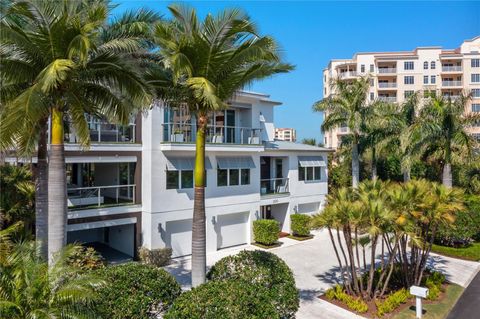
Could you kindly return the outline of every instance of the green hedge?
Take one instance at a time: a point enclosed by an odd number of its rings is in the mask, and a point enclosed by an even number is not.
[[[170,310],[165,315],[164,319],[241,319],[262,318],[281,319],[273,305],[270,301],[268,289],[243,281],[229,280],[227,281],[212,281],[208,282],[182,294],[174,303]]]
[[[261,220],[257,220],[253,222],[254,241],[266,245],[272,245],[276,243],[279,237],[279,223],[275,220],[269,220],[263,219]]]
[[[152,311],[162,312],[168,309],[176,298],[180,295],[181,290],[180,286],[176,281],[173,276],[163,269],[134,262],[116,266],[111,266],[98,270],[98,274],[109,284],[100,288],[98,292],[101,297],[97,303],[97,307],[99,315],[104,318],[115,319],[137,319],[150,318]]]
[[[254,285],[266,290],[265,294],[278,312],[280,318],[294,318],[299,306],[299,298],[292,272],[284,261],[274,254],[264,251],[257,250],[253,251],[242,251],[236,255],[223,258],[215,264],[207,274],[207,278],[212,281],[226,281],[230,280],[241,281],[248,285]]]
[[[309,236],[310,234],[310,224],[311,218],[309,215],[301,214],[294,214],[290,216],[291,220],[291,230],[293,235],[296,236]]]
[[[153,265],[158,267],[162,267],[169,264],[171,260],[172,252],[172,248],[162,248],[149,250],[149,249],[145,247],[141,247],[138,251],[139,258],[143,263]]]

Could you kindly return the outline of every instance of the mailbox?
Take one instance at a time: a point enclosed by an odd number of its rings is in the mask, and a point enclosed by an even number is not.
[[[415,296],[417,297],[426,298],[429,292],[428,288],[416,286],[411,286],[410,289],[410,294]]]

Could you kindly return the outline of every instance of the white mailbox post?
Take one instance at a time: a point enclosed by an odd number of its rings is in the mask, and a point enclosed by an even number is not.
[[[429,292],[428,288],[416,286],[411,286],[410,289],[410,294],[415,296],[416,298],[416,318],[421,318],[422,316],[422,298],[426,298],[427,297]]]

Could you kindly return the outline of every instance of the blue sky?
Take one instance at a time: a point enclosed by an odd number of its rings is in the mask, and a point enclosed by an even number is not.
[[[274,36],[282,47],[286,61],[296,65],[296,70],[288,74],[283,74],[252,85],[251,90],[270,94],[272,99],[283,102],[282,106],[277,107],[275,114],[276,127],[292,127],[297,129],[298,138],[313,137],[320,141],[321,136],[320,127],[322,119],[321,114],[312,113],[311,106],[315,101],[322,98],[322,71],[333,58],[351,58],[354,52],[412,50],[418,46],[441,46],[448,49],[457,48],[464,39],[470,39],[480,34],[480,2],[443,1],[409,2],[378,1],[366,2],[357,1],[353,2],[339,1],[334,2],[314,1],[186,1],[190,5],[194,6],[202,17],[209,12],[214,13],[227,7],[239,7],[244,9],[258,25],[262,33]],[[144,0],[114,0],[120,6],[115,9],[115,14],[128,10],[143,7],[154,9],[168,17],[167,6],[172,1]]]

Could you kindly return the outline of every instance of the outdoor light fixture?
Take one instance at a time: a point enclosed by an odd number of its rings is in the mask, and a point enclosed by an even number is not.
[[[212,216],[212,224],[215,225],[216,223],[216,216]]]
[[[158,223],[158,227],[157,228],[159,233],[163,232],[162,231],[162,223],[160,223],[162,222]]]
[[[429,293],[429,289],[424,287],[415,286],[411,286],[410,289],[410,294],[415,296],[416,298],[416,318],[422,318],[422,298],[426,298],[427,297]]]

